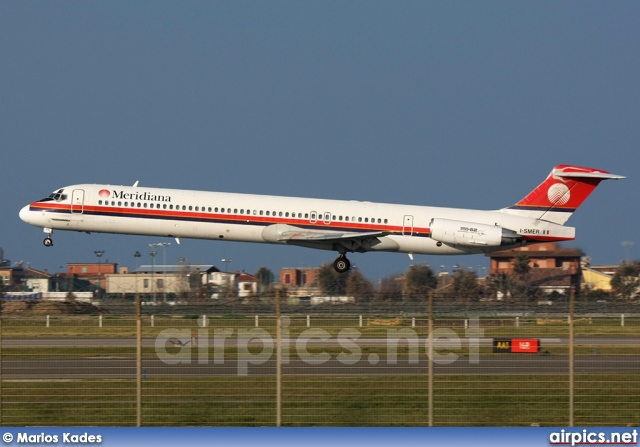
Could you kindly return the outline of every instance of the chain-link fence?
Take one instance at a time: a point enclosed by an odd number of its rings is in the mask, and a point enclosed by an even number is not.
[[[578,303],[572,320],[569,306],[558,310],[538,305],[435,304],[430,312],[425,304],[385,305],[281,306],[279,331],[276,305],[143,306],[139,318],[132,302],[103,304],[97,312],[74,315],[57,312],[55,306],[41,313],[4,311],[1,321],[0,415],[2,425],[145,426],[430,426],[629,425],[640,421],[640,316],[634,308]]]

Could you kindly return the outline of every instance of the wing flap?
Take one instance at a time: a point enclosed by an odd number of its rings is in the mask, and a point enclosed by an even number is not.
[[[293,231],[282,233],[282,240],[320,241],[327,242],[337,242],[349,240],[383,237],[389,233],[385,232],[368,232],[364,233],[352,232],[324,232],[308,231],[302,230],[304,231]]]
[[[356,252],[354,251],[362,252],[370,250],[373,247],[382,243],[381,238],[391,233],[382,231],[360,232],[316,230],[311,230],[289,225],[279,224],[275,224],[267,227],[262,231],[262,236],[265,241],[273,243],[281,243],[323,249]]]

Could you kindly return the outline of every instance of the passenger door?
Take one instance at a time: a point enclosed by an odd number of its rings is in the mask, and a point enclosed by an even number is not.
[[[78,189],[72,190],[71,205],[71,214],[82,214],[84,209],[84,190]]]

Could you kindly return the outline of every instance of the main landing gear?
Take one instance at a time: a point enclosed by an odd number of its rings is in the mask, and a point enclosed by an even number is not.
[[[53,246],[53,241],[51,237],[52,233],[52,229],[48,228],[44,228],[44,232],[47,233],[47,237],[43,240],[43,244],[47,247],[49,247]]]
[[[349,270],[351,265],[345,254],[340,254],[338,258],[336,258],[333,264],[335,270],[339,273],[344,273]]]

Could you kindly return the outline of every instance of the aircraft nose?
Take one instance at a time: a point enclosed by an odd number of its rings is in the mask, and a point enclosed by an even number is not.
[[[25,222],[29,223],[29,215],[30,217],[29,205],[28,205],[26,206],[25,206],[20,210],[19,215],[20,219],[24,221]]]

